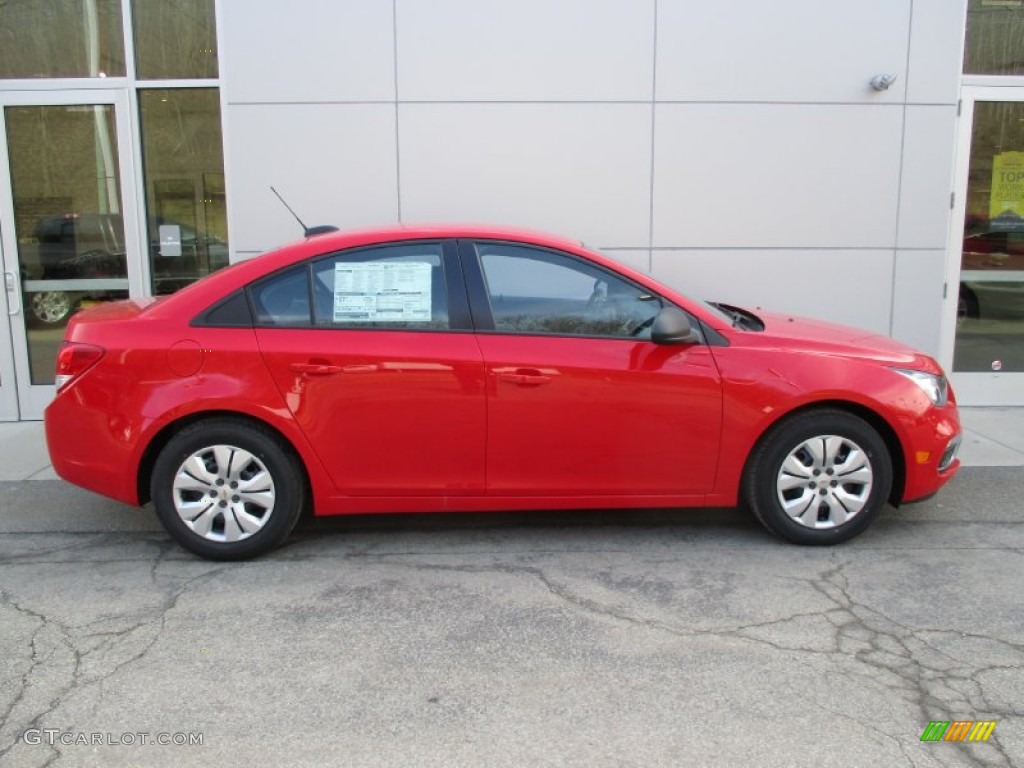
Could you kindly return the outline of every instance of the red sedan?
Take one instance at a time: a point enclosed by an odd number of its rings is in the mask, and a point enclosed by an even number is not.
[[[826,323],[695,301],[574,241],[515,230],[477,227],[419,226],[323,234],[223,270],[167,298],[118,302],[81,312],[70,321],[58,359],[57,396],[46,411],[46,434],[55,471],[72,483],[130,504],[152,502],[163,525],[182,546],[207,558],[234,559],[255,556],[284,542],[305,509],[319,515],[390,512],[723,506],[746,502],[768,530],[802,544],[836,544],[862,532],[886,503],[910,502],[935,493],[956,471],[961,429],[953,395],[936,361],[886,337]]]

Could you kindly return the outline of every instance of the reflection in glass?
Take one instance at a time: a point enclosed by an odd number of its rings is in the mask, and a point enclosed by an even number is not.
[[[1024,74],[1024,3],[1013,0],[970,0],[968,11],[964,61],[964,72],[968,74],[1017,75]]]
[[[126,75],[121,7],[120,0],[85,0],[78,2],[63,0],[4,0],[0,5],[0,78],[97,77],[122,76]]]
[[[141,79],[175,79],[218,78],[215,16],[213,0],[133,0],[132,8],[135,42],[137,75]]]
[[[139,94],[152,284],[154,295],[170,293],[228,264],[227,225],[219,96],[217,88],[196,89],[141,90]]]
[[[127,297],[126,255],[119,180],[118,151],[113,107],[108,105],[7,107],[5,111],[10,158],[18,265],[22,282],[22,297],[33,385],[53,383],[55,358],[69,315],[85,304]]]
[[[496,329],[503,332],[581,336],[624,337],[637,339],[650,338],[650,328],[662,305],[660,299],[643,289],[603,270],[564,255],[522,246],[480,243],[477,248]]]
[[[1024,372],[1024,104],[1008,102],[978,102],[975,106],[963,242],[954,371],[981,371]]]

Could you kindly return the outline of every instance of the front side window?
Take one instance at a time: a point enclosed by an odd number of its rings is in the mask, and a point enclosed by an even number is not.
[[[563,254],[529,247],[496,243],[481,243],[476,246],[485,282],[496,331],[510,333],[636,338],[649,338],[651,325],[662,306],[662,300],[645,289],[602,269]]]
[[[441,330],[450,328],[447,295],[441,247],[440,243],[410,243],[349,251],[319,260],[313,264],[313,296],[316,327]]]

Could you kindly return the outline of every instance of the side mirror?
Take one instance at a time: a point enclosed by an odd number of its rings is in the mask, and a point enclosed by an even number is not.
[[[651,340],[658,344],[690,344],[698,342],[700,338],[699,333],[693,328],[687,315],[676,307],[663,307],[655,318],[651,330]]]

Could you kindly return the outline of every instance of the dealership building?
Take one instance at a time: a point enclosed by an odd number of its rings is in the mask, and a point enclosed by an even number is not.
[[[302,229],[271,188],[307,223],[352,227],[388,223],[456,220],[510,224],[570,235],[693,296],[832,320],[889,335],[932,354],[950,371],[962,404],[1024,405],[1024,3],[1020,0],[791,0],[715,3],[681,0],[268,0],[11,0],[0,4],[0,231],[5,290],[0,292],[0,420],[37,419],[53,395],[54,359],[68,318],[75,309],[114,299],[168,294],[214,270],[301,237]]]

